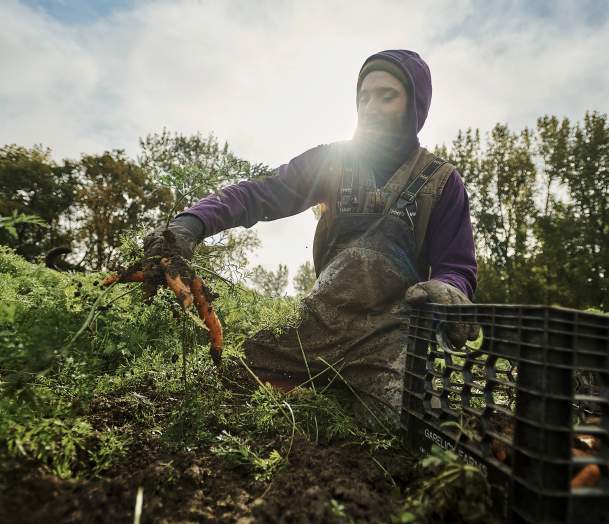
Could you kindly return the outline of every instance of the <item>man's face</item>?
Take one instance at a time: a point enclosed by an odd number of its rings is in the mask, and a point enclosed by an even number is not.
[[[368,142],[398,143],[403,138],[406,131],[403,127],[408,104],[407,92],[402,82],[389,73],[381,70],[375,70],[366,75],[360,87],[358,106],[358,120],[355,138]]]

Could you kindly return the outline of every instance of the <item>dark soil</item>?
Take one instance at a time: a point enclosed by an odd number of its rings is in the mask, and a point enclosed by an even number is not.
[[[142,432],[136,436],[127,457],[100,478],[73,480],[62,480],[47,473],[39,466],[16,461],[1,468],[9,474],[0,485],[0,523],[132,523],[137,490],[141,485],[144,495],[142,523],[226,522],[231,523],[271,522],[294,523],[387,522],[400,506],[402,488],[411,481],[412,459],[405,453],[388,452],[375,456],[387,471],[382,469],[363,448],[347,443],[323,447],[303,439],[295,440],[289,458],[289,465],[276,473],[270,482],[256,481],[247,466],[237,466],[203,448],[190,451],[169,451],[166,445],[153,435]],[[110,405],[105,401],[98,406],[97,415],[111,425],[120,425],[128,415],[121,405]]]

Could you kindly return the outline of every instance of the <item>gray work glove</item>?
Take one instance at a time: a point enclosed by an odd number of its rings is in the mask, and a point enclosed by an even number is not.
[[[413,306],[420,305],[427,303],[434,303],[450,305],[453,304],[473,304],[461,291],[454,287],[441,281],[432,279],[428,281],[417,283],[406,290],[405,299],[407,303]],[[477,339],[480,327],[476,325],[454,323],[450,323],[445,326],[447,336],[450,342],[457,348],[461,348],[465,344],[466,340],[473,340]]]
[[[182,214],[177,217],[166,227],[159,228],[144,238],[144,253],[146,258],[155,257],[173,257],[178,256],[187,261],[191,259],[196,244],[205,237],[205,228],[202,222],[197,216],[190,214]]]
[[[166,227],[158,228],[144,238],[144,261],[143,265],[144,275],[144,294],[149,300],[153,297],[159,287],[163,285],[165,281],[164,272],[160,265],[161,258],[170,259],[173,270],[182,277],[185,282],[189,283],[192,276],[191,271],[188,266],[188,261],[192,258],[195,247],[199,239],[195,230],[175,220]]]
[[[170,258],[177,256],[187,261],[191,259],[196,245],[196,239],[191,232],[185,227],[178,224],[169,224],[169,226],[156,229],[144,238],[144,255],[146,259],[167,257]]]

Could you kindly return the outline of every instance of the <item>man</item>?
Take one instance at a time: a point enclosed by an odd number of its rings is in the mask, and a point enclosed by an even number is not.
[[[466,191],[456,168],[420,147],[417,135],[426,120],[431,100],[431,80],[429,68],[417,53],[401,49],[376,53],[366,60],[359,74],[356,93],[358,124],[353,140],[315,147],[279,167],[274,176],[229,186],[216,195],[208,196],[180,215],[169,225],[176,243],[168,244],[167,235],[153,234],[145,242],[146,255],[177,254],[190,258],[195,242],[234,226],[250,227],[260,220],[274,220],[298,213],[320,203],[322,214],[317,227],[313,251],[317,280],[311,293],[303,300],[301,325],[277,337],[263,331],[246,343],[245,354],[250,367],[262,379],[283,388],[291,388],[312,378],[317,384],[338,380],[349,384],[370,413],[386,407],[389,418],[397,418],[401,404],[405,364],[403,347],[405,330],[404,297],[409,304],[432,302],[451,304],[469,303],[475,289],[477,267]],[[448,330],[448,337],[456,347],[475,334],[469,327],[457,325]]]

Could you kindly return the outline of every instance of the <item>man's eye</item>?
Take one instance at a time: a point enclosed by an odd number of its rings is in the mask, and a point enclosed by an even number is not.
[[[395,98],[395,95],[384,95],[383,98],[384,101],[389,101]]]

